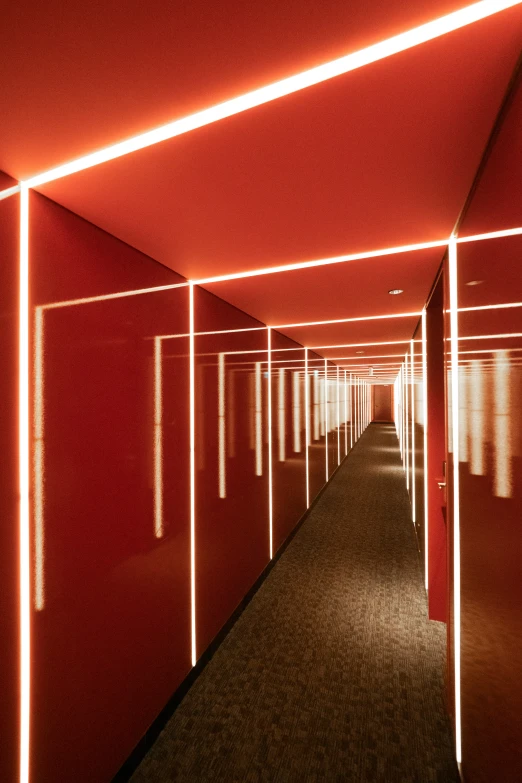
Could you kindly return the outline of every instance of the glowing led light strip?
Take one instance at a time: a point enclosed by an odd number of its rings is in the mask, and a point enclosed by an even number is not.
[[[41,307],[45,310],[58,309],[67,307],[124,298],[176,289],[189,286],[189,283],[181,283],[128,291],[82,298],[46,304]],[[188,333],[181,335],[159,336],[163,339],[173,337],[189,337]]]
[[[428,507],[429,497],[428,464],[428,386],[427,363],[427,343],[426,308],[422,313],[422,355],[423,389],[423,408],[424,430],[423,436],[424,458],[424,529],[425,583],[426,592],[428,591],[429,579],[429,518]]]
[[[273,469],[272,442],[272,384],[271,351],[271,328],[267,326],[268,374],[268,450],[269,488],[269,553],[270,561],[273,557],[273,489],[272,485]]]
[[[349,396],[350,418],[350,449],[352,449],[354,440],[353,433],[353,421],[354,417],[353,410],[353,394],[352,385],[353,387],[352,372],[349,375]]]
[[[453,451],[453,528],[454,532],[453,547],[454,561],[453,565],[454,599],[454,633],[455,729],[456,758],[459,765],[462,761],[461,706],[461,593],[460,584],[460,496],[459,473],[459,388],[458,365],[458,312],[457,247],[456,240],[452,238],[449,244],[449,278],[450,300],[451,354],[453,370],[451,374],[452,398]]]
[[[345,323],[391,319],[398,318],[417,317],[422,314],[419,312],[412,312],[410,313],[404,313],[384,315],[357,317],[338,319],[296,323],[280,324],[271,327],[275,329],[287,329],[297,327],[301,327],[327,325]]]
[[[328,398],[327,375],[327,361],[325,358],[324,363],[324,416],[325,438],[325,462],[326,478],[326,482],[328,482],[329,476],[328,443]]]
[[[218,493],[220,499],[226,499],[226,443],[225,420],[225,357],[224,353],[219,353],[218,356]]]
[[[458,337],[458,341],[484,340],[493,339],[502,339],[517,338],[522,337],[522,331],[517,333],[503,333],[499,334],[479,335],[466,336]]]
[[[337,434],[338,456],[338,464],[339,466],[341,461],[340,456],[340,398],[339,375],[339,367],[337,367]]]
[[[36,307],[34,323],[34,357],[33,361],[34,373],[33,428],[33,472],[34,494],[33,508],[34,524],[34,597],[35,611],[41,611],[45,606],[44,531],[44,451],[45,447],[44,430],[44,315],[41,307]]]
[[[279,461],[284,463],[285,459],[285,369],[280,367],[278,377],[278,431],[279,453]]]
[[[348,399],[347,376],[347,372],[345,368],[344,373],[344,428],[345,450],[345,457],[348,453],[347,429],[348,425],[348,409],[347,411],[348,403]]]
[[[0,192],[0,201],[8,198],[20,192],[21,192],[21,185],[18,185],[11,187]]]
[[[30,179],[26,185],[33,187],[67,176],[189,132],[242,112],[262,105],[370,64],[437,38],[518,4],[519,0],[481,0],[481,1],[360,50],[273,83],[188,116],[174,121],[54,168]]]
[[[305,348],[305,431],[306,453],[305,457],[306,469],[306,506],[308,509],[310,505],[309,476],[309,455],[310,433],[310,396],[309,387],[310,381],[308,369],[308,348]]]
[[[262,430],[262,366],[260,362],[255,362],[255,441],[256,465],[255,476],[262,476],[263,468]]]
[[[196,541],[195,518],[195,399],[195,356],[194,333],[194,284],[190,282],[189,293],[189,344],[190,348],[189,377],[190,399],[190,478],[190,553],[191,575],[191,651],[192,665],[195,666],[197,659],[196,630],[196,568],[195,555]]]
[[[299,372],[293,371],[293,415],[294,453],[301,453],[301,430],[300,421],[301,417],[300,398],[300,376]]]
[[[459,244],[498,238],[508,237],[522,234],[522,226],[510,229],[502,230],[464,237],[457,237],[454,241]]]
[[[162,384],[162,343],[161,338],[156,337],[154,340],[154,485],[155,489],[154,496],[154,531],[156,538],[160,538],[164,535],[163,516],[163,423]]]
[[[459,308],[457,312],[467,312],[489,310],[516,308],[522,307],[522,302],[515,302],[517,303],[496,304],[479,306],[473,307]]]
[[[415,465],[416,465],[415,454],[415,397],[414,374],[414,348],[413,341],[412,339],[410,348],[411,354],[411,450],[412,454],[411,463],[411,475],[412,497],[412,520],[415,527],[416,522],[416,488]]]
[[[19,574],[20,582],[20,700],[19,777],[20,783],[29,783],[29,774],[30,718],[31,692],[31,557],[29,507],[29,464],[30,460],[29,445],[29,253],[28,243],[29,235],[29,195],[27,186],[22,184],[20,192],[20,268],[19,325],[19,480],[20,502]]]
[[[329,349],[358,347],[362,347],[380,345],[405,345],[409,344],[410,340],[400,340],[398,341],[370,342],[360,343],[356,343],[346,344],[346,343],[327,345],[322,345],[310,346],[310,350]]]
[[[427,242],[393,247],[344,255],[333,257],[293,263],[271,267],[264,267],[258,269],[199,279],[194,282],[201,286],[211,284],[261,276],[271,274],[275,274],[343,263],[351,261],[382,257],[397,254],[447,246],[449,239],[443,239]]]

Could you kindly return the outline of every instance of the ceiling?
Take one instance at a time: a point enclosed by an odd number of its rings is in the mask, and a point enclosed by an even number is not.
[[[470,189],[519,54],[522,37],[522,5],[435,40],[244,113],[38,188],[42,193],[191,280],[388,247],[442,239],[450,235]],[[12,3],[4,15],[5,29],[11,30],[2,51],[5,114],[0,127],[0,168],[15,178],[26,178],[84,154],[376,42],[469,4],[450,0],[325,3],[205,4],[199,0],[174,10],[171,2],[62,4],[52,0],[44,4]],[[268,325],[421,312],[445,250],[438,248],[207,285],[208,289]],[[308,346],[410,340],[419,316],[310,327],[280,328],[291,338]],[[363,362],[351,349],[319,349],[342,366]],[[404,353],[408,344],[371,349],[373,354]],[[402,296],[388,296],[390,288],[404,288]]]

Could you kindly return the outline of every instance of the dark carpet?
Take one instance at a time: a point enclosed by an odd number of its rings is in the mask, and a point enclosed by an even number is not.
[[[371,424],[342,466],[277,564],[187,695],[133,776],[132,783],[177,781],[234,783],[340,781],[383,783],[442,783],[458,781],[450,729],[444,706],[445,625],[427,621],[426,598],[394,426]]]

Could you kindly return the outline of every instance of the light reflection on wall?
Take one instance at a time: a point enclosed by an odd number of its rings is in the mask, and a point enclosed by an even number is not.
[[[512,446],[510,421],[511,417],[511,399],[510,376],[511,371],[508,351],[502,350],[495,354],[494,361],[494,456],[493,489],[494,495],[504,498],[511,498],[513,489],[512,470]]]

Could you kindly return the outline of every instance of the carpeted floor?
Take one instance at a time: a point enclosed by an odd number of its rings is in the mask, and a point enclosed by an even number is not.
[[[443,676],[446,626],[426,620],[426,601],[396,437],[392,425],[371,425],[344,463],[292,542],[177,710],[133,776],[132,783],[200,782],[253,783],[311,783],[317,781],[358,781],[372,783],[444,783],[458,781],[449,723],[444,712]]]

